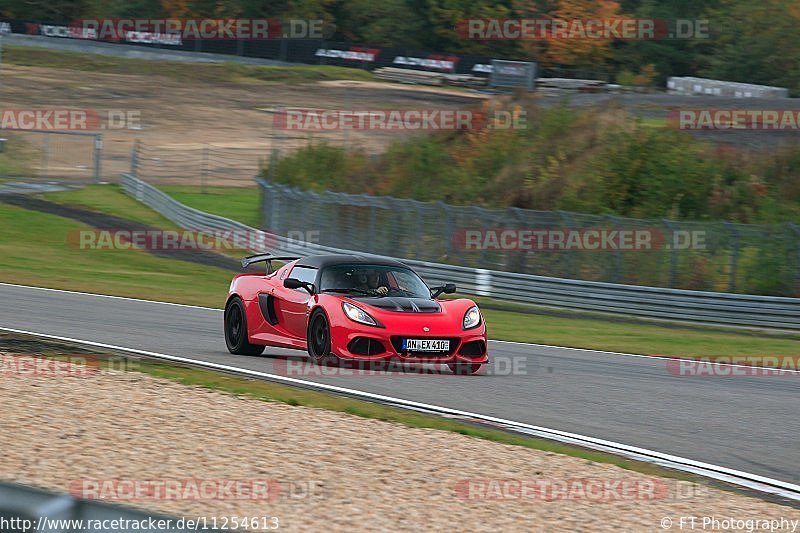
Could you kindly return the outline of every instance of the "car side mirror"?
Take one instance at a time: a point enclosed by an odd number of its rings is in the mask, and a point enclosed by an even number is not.
[[[451,294],[455,293],[457,289],[455,284],[451,283],[447,283],[447,284],[431,288],[432,298],[436,298],[443,293],[446,294]]]
[[[283,286],[290,289],[304,289],[312,295],[314,294],[314,290],[313,285],[302,281],[295,278],[286,278],[283,282]]]

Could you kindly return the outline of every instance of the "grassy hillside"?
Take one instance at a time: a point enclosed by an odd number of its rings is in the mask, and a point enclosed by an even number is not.
[[[525,128],[472,130],[438,133],[395,143],[378,159],[325,144],[309,146],[281,159],[270,173],[275,181],[307,189],[390,195],[421,200],[500,207],[510,206],[543,210],[562,210],[640,218],[667,218],[681,220],[728,220],[749,223],[800,221],[800,145],[764,152],[718,148],[681,131],[653,125],[653,119],[643,122],[617,107],[573,108],[568,107],[540,108],[532,102],[504,100],[501,107],[525,118]]]

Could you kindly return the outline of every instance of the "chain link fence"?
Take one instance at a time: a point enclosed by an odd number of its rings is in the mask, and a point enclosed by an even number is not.
[[[219,144],[205,144],[170,146],[149,146],[136,141],[130,156],[130,173],[151,183],[199,186],[203,189],[209,186],[253,186],[253,175],[258,173],[269,155],[270,147],[247,147],[227,146]]]
[[[750,225],[721,222],[690,222],[663,220],[643,220],[563,212],[534,211],[515,208],[499,209],[420,202],[408,199],[328,192],[310,192],[260,180],[262,199],[262,227],[275,234],[292,237],[313,235],[317,244],[409,259],[520,273],[623,284],[783,296],[800,296],[800,227],[794,224]]]
[[[76,181],[81,182],[100,181],[102,173],[102,135],[98,133],[56,131],[18,130],[3,130],[0,142],[0,177],[11,178]]]

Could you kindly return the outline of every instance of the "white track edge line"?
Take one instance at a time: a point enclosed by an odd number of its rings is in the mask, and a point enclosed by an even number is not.
[[[768,370],[773,372],[800,373],[800,369],[785,369],[736,363],[731,363],[712,361],[700,359],[694,359],[687,357],[636,354],[623,352],[608,351],[593,349],[542,344],[530,343],[523,343],[514,341],[496,340],[490,339],[491,342],[496,343],[508,344],[541,348],[547,348],[596,353],[607,355],[630,357],[648,360],[658,360],[686,362],[688,364],[698,364],[750,369],[754,368]]]
[[[608,450],[612,450],[616,453],[631,454],[642,458],[646,461],[679,470],[697,473],[710,478],[728,482],[755,490],[779,495],[800,502],[800,485],[690,459],[606,440],[485,415],[352,389],[215,363],[103,343],[0,326],[0,331],[21,334],[138,354],[150,357],[265,379],[389,403],[410,408],[493,423],[523,432],[534,433],[551,440],[575,443],[585,447]]]
[[[28,289],[52,292],[56,292],[113,299],[123,300],[144,303],[167,305],[188,308],[215,311],[223,311],[219,308],[216,308],[177,303],[120,296],[69,290],[9,283],[5,282],[0,282],[0,286],[6,286],[10,287]]]
[[[490,342],[523,346],[578,351],[628,357],[641,358],[646,360],[689,361],[706,365],[721,366],[736,368],[762,368],[776,372],[800,374],[800,369],[782,369],[770,367],[760,367],[753,365],[700,360],[698,361],[687,358],[657,355],[647,355],[582,348],[512,341],[489,339]],[[152,304],[166,305],[219,312],[223,309],[176,303],[101,294],[25,285],[0,282],[0,286],[5,286],[19,288],[63,293],[114,299]]]

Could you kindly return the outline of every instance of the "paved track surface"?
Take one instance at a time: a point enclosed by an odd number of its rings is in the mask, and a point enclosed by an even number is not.
[[[368,375],[327,376],[294,374],[286,370],[298,366],[306,359],[302,352],[269,348],[263,357],[232,356],[226,351],[222,337],[222,311],[0,285],[0,326],[117,345],[280,374],[479,413],[620,442],[796,483],[800,482],[800,426],[797,409],[800,374],[766,377],[681,377],[670,371],[667,361],[578,350],[492,342],[490,348],[494,363],[483,376],[425,375],[391,372]],[[516,373],[507,369],[515,364]]]

